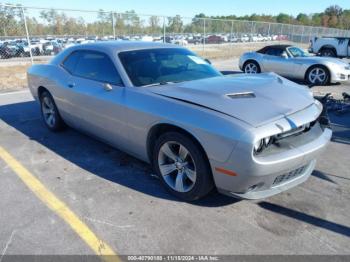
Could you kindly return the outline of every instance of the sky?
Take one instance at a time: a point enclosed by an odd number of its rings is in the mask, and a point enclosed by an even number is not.
[[[203,13],[209,16],[214,15],[229,15],[233,14],[238,16],[255,13],[260,14],[268,14],[275,15],[281,12],[292,15],[296,15],[301,12],[309,14],[322,11],[329,6],[337,4],[345,9],[350,9],[350,0],[261,0],[169,0],[100,0],[96,1],[92,0],[60,0],[56,1],[38,0],[4,0],[3,2],[14,4],[21,4],[25,6],[32,6],[54,8],[65,8],[74,9],[95,10],[102,9],[110,11],[123,12],[130,10],[134,10],[138,13],[143,14],[150,14],[172,16],[178,14],[187,17],[192,17],[196,14]]]

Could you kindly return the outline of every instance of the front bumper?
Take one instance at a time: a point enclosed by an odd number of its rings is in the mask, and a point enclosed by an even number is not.
[[[287,147],[289,150],[277,151],[263,156],[255,157],[252,153],[248,156],[247,148],[241,143],[235,149],[227,163],[215,163],[211,162],[212,166],[220,166],[226,169],[234,171],[237,175],[233,176],[226,175],[218,172],[213,167],[214,180],[216,184],[218,191],[227,195],[247,199],[259,199],[268,197],[284,191],[293,187],[307,180],[314,169],[317,157],[324,149],[330,140],[333,132],[328,128],[323,129],[318,124],[309,135],[310,137],[306,143],[301,141],[297,136],[291,139],[282,147]]]
[[[350,79],[350,70],[342,69],[340,70],[338,70],[331,72],[331,82],[333,83],[349,81]]]

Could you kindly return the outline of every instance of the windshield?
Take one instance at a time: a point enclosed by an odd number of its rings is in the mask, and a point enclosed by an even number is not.
[[[304,50],[297,47],[289,47],[288,50],[294,58],[295,57],[307,57],[311,55],[305,51]]]
[[[135,86],[144,86],[194,80],[219,76],[222,74],[204,60],[187,49],[177,48],[160,48],[158,49],[148,49],[129,51],[119,53],[119,57],[130,79]]]

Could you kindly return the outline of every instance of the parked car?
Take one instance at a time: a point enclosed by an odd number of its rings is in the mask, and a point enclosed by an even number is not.
[[[184,46],[188,45],[188,41],[186,39],[182,38],[175,38],[173,42],[173,44],[175,44],[179,45]]]
[[[169,36],[165,36],[165,39],[162,35],[161,40],[163,42],[168,43],[172,43],[174,40],[174,38]]]
[[[232,196],[250,199],[257,199],[273,195],[295,186],[307,180],[314,168],[317,156],[324,149],[331,137],[332,131],[318,121],[323,108],[308,89],[272,73],[259,76],[242,74],[234,77],[226,77],[194,53],[180,46],[159,43],[114,41],[74,46],[61,52],[47,64],[33,65],[28,71],[28,83],[31,93],[40,104],[44,122],[51,131],[60,131],[65,124],[89,134],[151,164],[165,187],[173,194],[187,201],[195,200],[205,196],[215,187],[222,193]]]
[[[233,35],[231,36],[229,36],[228,41],[228,42],[235,43],[239,42],[241,40],[239,38]]]
[[[249,52],[245,53],[240,57],[239,64],[241,70],[246,73],[274,72],[283,76],[295,79],[305,80],[310,84],[314,84],[325,85],[329,83],[333,83],[347,81],[350,79],[350,65],[338,59],[312,56],[303,50],[295,46],[287,45],[269,45],[255,52]]]
[[[6,59],[10,58],[15,57],[17,53],[17,49],[14,48],[6,44],[2,44],[0,47],[0,59]]]
[[[224,41],[223,37],[216,35],[211,35],[209,36],[205,39],[205,43],[208,44],[220,44],[224,42]]]
[[[253,42],[261,42],[265,40],[263,36],[260,34],[254,34],[250,36],[250,41]]]
[[[310,43],[309,52],[323,56],[330,57],[339,57],[341,58],[346,57],[350,57],[350,38],[340,37],[314,37],[314,38],[310,40]]]
[[[30,56],[30,49],[27,43],[25,42],[19,42],[16,46],[18,49],[16,56],[23,57],[28,56],[26,57]]]
[[[59,53],[62,49],[62,46],[58,43],[54,41],[52,41],[43,44],[43,54],[46,55],[55,55]]]
[[[42,54],[43,54],[43,43],[38,40],[31,40],[30,43],[30,47],[32,51],[32,54],[36,56],[38,56]]]
[[[192,37],[188,37],[187,40],[188,44],[192,44],[196,45],[202,43],[202,37],[200,36],[190,36]]]
[[[243,35],[239,38],[239,42],[249,42],[250,38],[248,35],[245,34]]]

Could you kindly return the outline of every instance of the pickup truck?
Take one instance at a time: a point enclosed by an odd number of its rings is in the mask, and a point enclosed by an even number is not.
[[[338,58],[350,57],[350,38],[340,37],[314,37],[314,38],[310,40],[310,43],[309,52],[312,53],[323,56],[332,57],[340,57]]]

